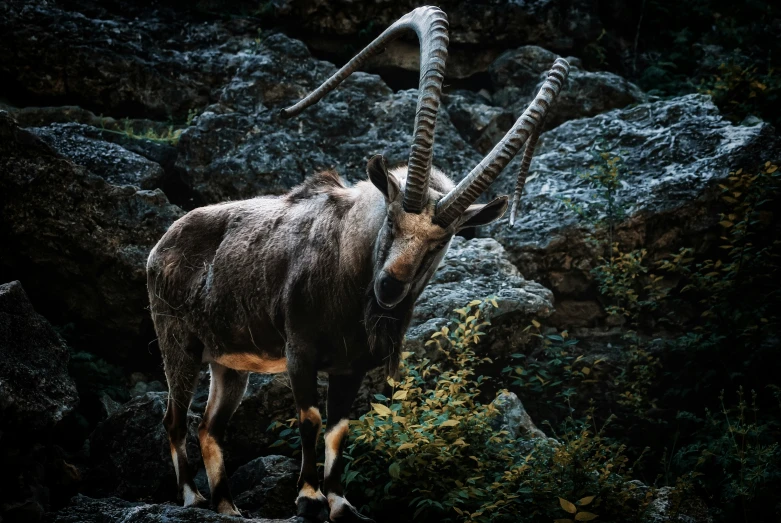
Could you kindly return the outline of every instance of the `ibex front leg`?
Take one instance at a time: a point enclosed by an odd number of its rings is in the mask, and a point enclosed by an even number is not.
[[[341,479],[344,464],[342,455],[347,442],[349,430],[349,412],[365,375],[364,371],[346,375],[329,375],[329,382],[327,406],[328,425],[325,436],[325,467],[323,491],[327,498],[330,510],[330,520],[338,523],[358,521],[373,523],[373,520],[361,515],[344,497]]]
[[[320,520],[324,520],[327,515],[327,500],[320,490],[317,472],[316,448],[322,425],[321,415],[317,406],[317,374],[315,360],[315,348],[296,344],[288,347],[288,369],[297,409],[302,453],[302,464],[298,484],[299,494],[296,500],[297,512],[299,516]]]

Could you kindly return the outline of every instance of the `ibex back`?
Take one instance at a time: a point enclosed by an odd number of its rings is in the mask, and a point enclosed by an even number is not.
[[[250,372],[289,373],[297,410],[302,449],[302,465],[296,502],[299,516],[336,521],[366,521],[345,499],[341,485],[342,453],[347,439],[349,411],[366,372],[382,365],[393,375],[398,365],[402,339],[411,319],[414,303],[441,261],[451,239],[460,229],[482,225],[502,217],[509,200],[503,196],[487,204],[473,204],[526,142],[525,158],[530,159],[540,124],[567,74],[567,63],[559,59],[531,105],[492,152],[456,186],[447,176],[430,166],[434,132],[446,57],[447,20],[438,8],[422,7],[404,16],[312,94],[282,114],[293,117],[323,97],[391,39],[410,29],[421,39],[421,81],[412,148],[408,164],[388,171],[381,155],[368,160],[368,180],[348,188],[334,171],[317,174],[286,194],[197,208],[173,224],[150,254],[147,267],[150,301],[169,386],[169,398],[164,423],[169,436],[172,457],[186,506],[205,503],[188,468],[185,450],[187,412],[202,364],[208,363],[212,374],[208,402],[198,434],[214,507],[221,513],[239,515],[230,495],[221,449],[226,427],[244,393]],[[317,371],[328,372],[326,459],[322,488],[317,474],[315,450],[321,427],[316,384]],[[519,177],[518,198],[529,162],[524,160]]]

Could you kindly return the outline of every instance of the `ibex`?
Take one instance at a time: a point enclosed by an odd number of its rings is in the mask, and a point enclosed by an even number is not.
[[[526,143],[514,204],[515,209],[543,118],[569,72],[567,62],[558,58],[534,101],[495,148],[457,185],[432,165],[434,133],[447,56],[448,26],[445,14],[436,7],[419,7],[398,20],[315,91],[282,113],[283,118],[295,116],[327,94],[390,41],[410,29],[418,35],[421,49],[421,72],[412,146],[407,165],[388,170],[383,156],[373,156],[367,163],[368,180],[348,187],[335,172],[318,173],[284,195],[230,202],[195,209],[174,223],[151,252],[147,264],[149,296],[169,389],[164,425],[169,437],[171,454],[186,507],[205,503],[188,468],[185,447],[187,413],[202,363],[209,362],[211,379],[208,403],[198,432],[214,508],[221,513],[239,515],[230,494],[221,448],[226,426],[243,397],[250,373],[289,373],[298,416],[303,456],[295,505],[300,516],[341,521],[368,521],[345,499],[341,479],[350,408],[367,370],[384,365],[391,375],[398,367],[401,342],[410,321],[414,304],[445,254],[452,237],[461,229],[488,224],[503,216],[509,201],[505,195],[483,205],[474,203]],[[316,383],[317,371],[328,372],[325,476],[321,488],[316,466],[316,446],[321,429]]]

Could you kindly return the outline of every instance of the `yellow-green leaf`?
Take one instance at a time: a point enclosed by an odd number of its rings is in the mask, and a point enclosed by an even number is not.
[[[399,451],[408,449],[413,448],[417,445],[413,443],[406,442],[408,443],[403,443],[403,444],[399,446],[397,450]]]
[[[577,510],[576,506],[572,503],[563,498],[559,497],[559,501],[561,508],[568,512],[569,513],[574,514],[578,511]]]
[[[582,506],[586,506],[590,504],[595,498],[597,496],[588,496],[581,498],[577,503],[577,505]]]
[[[591,373],[591,369],[588,367],[583,367],[581,371],[582,371],[583,374],[588,375]]]
[[[392,414],[392,411],[386,406],[381,404],[375,403],[371,403],[372,406],[375,411],[379,414],[383,416],[388,416]]]
[[[466,306],[471,307],[481,304],[479,303],[482,303],[481,300],[473,300]]]
[[[399,479],[400,475],[400,468],[399,463],[395,462],[390,465],[388,470],[391,477],[395,479]]]
[[[445,421],[439,426],[444,427],[449,427],[456,426],[460,423],[458,420],[454,420],[450,419]]]
[[[538,321],[533,319],[532,322],[535,328],[539,328],[541,325]]]
[[[408,392],[408,390],[401,390],[397,391],[393,394],[392,399],[397,400],[406,400]]]
[[[596,519],[598,516],[595,514],[588,512],[580,512],[575,515],[575,520],[578,521],[590,521]]]

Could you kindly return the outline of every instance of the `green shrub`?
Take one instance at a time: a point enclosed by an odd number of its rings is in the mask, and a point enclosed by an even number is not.
[[[350,425],[354,438],[347,450],[348,463],[344,476],[350,498],[376,517],[392,512],[394,520],[481,522],[586,521],[599,517],[600,521],[643,521],[643,515],[657,491],[632,480],[633,467],[625,453],[625,446],[604,436],[611,419],[598,428],[592,406],[581,421],[568,418],[556,440],[511,438],[507,431],[498,429],[500,423],[498,407],[478,400],[488,379],[476,375],[475,367],[488,359],[476,354],[481,336],[489,325],[492,300],[476,300],[457,312],[453,323],[436,333],[428,343],[442,357],[438,362],[410,353],[404,353],[399,381],[391,380],[391,398],[378,395],[371,411]]]

